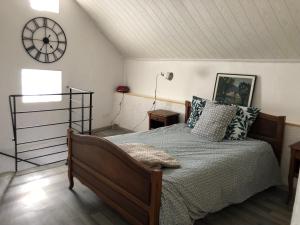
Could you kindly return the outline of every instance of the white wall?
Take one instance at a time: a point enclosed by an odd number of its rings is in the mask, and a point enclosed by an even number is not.
[[[263,112],[276,115],[287,115],[287,121],[300,124],[300,103],[299,105],[300,90],[299,86],[300,80],[300,63],[279,63],[257,62],[206,61],[164,61],[126,60],[124,68],[124,74],[125,83],[130,86],[132,92],[141,95],[154,96],[155,78],[156,74],[167,71],[174,72],[174,79],[170,82],[164,79],[160,79],[158,85],[158,97],[180,101],[189,100],[195,95],[210,99],[212,98],[213,94],[215,79],[218,72],[230,73],[253,74],[258,76],[254,96],[253,105],[261,108]],[[147,112],[151,107],[153,100],[126,95],[124,107],[120,116],[116,122],[128,129],[132,129],[138,121],[142,121]],[[289,145],[300,139],[300,128],[292,126],[286,126],[285,135],[284,152],[282,158],[282,176],[285,183],[287,182],[289,155]],[[184,106],[176,104],[160,102],[157,108],[162,108],[171,109],[180,112],[184,112]],[[143,123],[134,129],[139,131],[147,129],[148,117]],[[118,102],[121,96],[115,95],[115,114],[118,108]]]
[[[106,126],[110,123],[113,97],[113,90],[118,83],[122,81],[123,65],[123,59],[121,55],[109,41],[100,33],[98,28],[82,9],[72,0],[60,0],[60,13],[58,14],[32,10],[28,0],[7,0],[1,1],[0,14],[0,25],[1,29],[0,42],[0,122],[1,126],[0,135],[0,151],[12,153],[13,148],[11,123],[10,120],[8,102],[8,95],[13,94],[21,93],[21,86],[20,73],[22,68],[57,70],[61,70],[63,77],[63,87],[70,85],[76,87],[95,91],[94,100],[94,115],[93,127],[96,128]],[[68,44],[66,52],[62,59],[55,63],[51,64],[45,64],[37,62],[27,55],[22,45],[21,34],[23,27],[28,20],[40,16],[44,16],[53,19],[61,25],[67,36]],[[6,158],[0,157],[0,172],[13,169],[13,163]],[[31,104],[24,107],[29,108],[48,108],[54,106],[59,106],[59,104],[45,104]],[[40,115],[35,115],[26,118],[26,122],[39,123],[41,119]],[[65,119],[66,116],[52,114],[45,116],[49,119],[53,119],[58,120]],[[65,129],[60,130],[64,133]],[[27,136],[31,136],[30,132]]]
[[[127,60],[125,64],[125,76],[128,84],[133,92],[146,95],[153,95],[155,83],[155,78],[156,74],[165,71],[170,71],[175,73],[174,79],[170,82],[163,80],[159,80],[158,96],[169,99],[182,100],[191,99],[191,95],[196,95],[211,99],[213,95],[213,91],[215,82],[216,74],[220,72],[229,73],[251,74],[258,75],[258,79],[256,84],[254,96],[253,105],[261,107],[264,112],[269,113],[286,115],[288,121],[292,121],[300,123],[300,104],[297,104],[298,97],[300,96],[300,90],[299,86],[300,80],[300,63],[265,63],[241,62],[201,61],[145,61]]]

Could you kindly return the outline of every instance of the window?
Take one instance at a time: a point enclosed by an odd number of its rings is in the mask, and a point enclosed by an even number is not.
[[[30,2],[31,8],[35,10],[42,11],[46,11],[55,13],[59,13],[59,0],[29,0]]]
[[[24,95],[47,94],[53,94],[62,92],[62,75],[61,71],[40,70],[28,69],[22,69],[21,73],[22,93]],[[51,95],[49,96],[23,96],[23,103],[46,102],[58,102],[62,100],[62,95]]]

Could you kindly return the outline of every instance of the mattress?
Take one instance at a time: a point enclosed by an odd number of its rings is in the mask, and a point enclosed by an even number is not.
[[[177,169],[163,169],[163,184],[161,200],[160,219],[160,225],[192,225],[195,220],[202,218],[208,213],[216,212],[229,205],[242,202],[251,196],[272,186],[281,184],[279,166],[270,144],[259,140],[249,139],[242,141],[231,141],[227,140],[220,142],[210,142],[199,138],[191,133],[191,129],[183,123],[148,131],[115,136],[106,138],[116,144],[129,143],[142,143],[151,145],[164,150],[176,158],[181,163],[181,168]]]

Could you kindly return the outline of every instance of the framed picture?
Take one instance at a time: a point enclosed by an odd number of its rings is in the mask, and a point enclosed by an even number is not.
[[[254,89],[255,87],[256,77],[257,76],[253,75],[233,74],[221,73],[217,73],[214,91],[213,100],[225,104],[233,104],[243,106],[251,106]]]

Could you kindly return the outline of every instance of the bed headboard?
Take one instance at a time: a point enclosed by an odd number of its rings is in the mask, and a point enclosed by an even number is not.
[[[275,116],[263,113],[260,113],[254,124],[253,124],[249,133],[249,137],[265,141],[271,144],[276,157],[277,157],[279,164],[281,160],[284,130],[285,124],[285,116]],[[185,105],[185,122],[187,122],[191,112],[191,102],[186,100]]]

